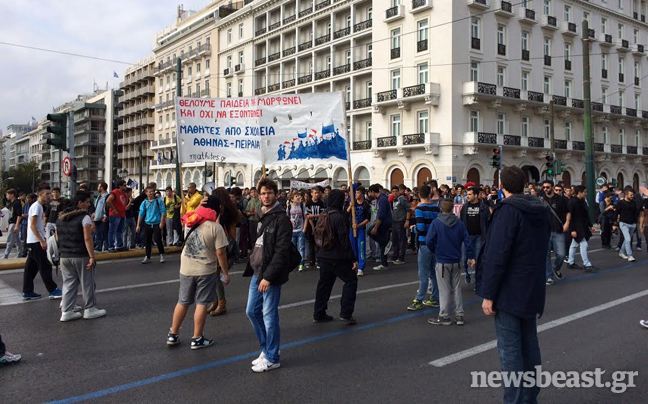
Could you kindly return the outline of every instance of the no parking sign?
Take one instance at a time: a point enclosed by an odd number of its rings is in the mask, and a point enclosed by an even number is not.
[[[65,176],[69,177],[71,175],[72,171],[72,162],[70,157],[66,157],[63,159],[62,166],[62,172]]]

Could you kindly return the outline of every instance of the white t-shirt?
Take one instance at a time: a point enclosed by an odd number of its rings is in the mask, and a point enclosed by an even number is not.
[[[28,214],[28,220],[27,239],[27,243],[39,243],[40,241],[33,232],[31,227],[33,220],[37,220],[36,227],[41,236],[42,240],[46,240],[45,230],[43,220],[43,208],[41,204],[36,200],[30,207]]]
[[[86,215],[82,220],[82,227],[92,226],[92,221],[89,215]]]

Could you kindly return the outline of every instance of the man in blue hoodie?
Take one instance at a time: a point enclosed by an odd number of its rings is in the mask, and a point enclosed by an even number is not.
[[[380,265],[373,268],[375,270],[385,270],[388,268],[388,264],[386,256],[386,248],[389,241],[389,230],[391,229],[393,221],[392,218],[392,211],[388,199],[388,197],[381,192],[383,188],[380,184],[374,184],[369,187],[369,195],[377,200],[377,216],[373,226],[368,230],[371,238],[378,242],[379,246]]]
[[[488,316],[494,316],[497,339],[502,371],[512,374],[519,372],[535,371],[535,366],[541,364],[540,350],[537,336],[536,317],[542,315],[545,303],[546,249],[541,247],[548,245],[552,228],[549,207],[539,198],[523,194],[526,175],[519,167],[511,166],[501,170],[501,183],[506,198],[495,206],[477,267],[476,278],[476,291],[483,299],[482,310]],[[504,403],[536,403],[539,387],[527,388],[522,385],[505,387]]]
[[[473,267],[475,263],[474,259],[475,255],[469,234],[465,226],[453,212],[454,204],[451,199],[446,199],[441,204],[441,214],[431,223],[426,236],[426,244],[429,250],[436,255],[436,277],[439,289],[440,309],[438,318],[432,318],[427,321],[433,325],[452,325],[452,321],[449,315],[450,298],[454,293],[455,319],[457,325],[464,325],[464,315],[462,295],[460,285],[461,275],[462,243],[465,247],[468,264]]]

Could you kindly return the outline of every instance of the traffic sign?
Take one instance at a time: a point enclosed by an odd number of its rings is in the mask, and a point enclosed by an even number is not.
[[[72,171],[72,162],[70,157],[66,157],[63,159],[62,166],[62,172],[65,176],[69,177],[71,175]]]
[[[597,177],[596,184],[597,186],[601,187],[606,183],[606,179],[603,177],[599,177],[598,179]]]

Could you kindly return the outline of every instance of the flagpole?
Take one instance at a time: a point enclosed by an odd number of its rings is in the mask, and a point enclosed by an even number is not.
[[[356,224],[355,203],[355,192],[353,188],[352,170],[350,148],[350,141],[348,129],[346,134],[347,152],[347,160],[348,178],[349,184],[348,188],[350,193],[350,201],[352,221],[352,225]],[[353,227],[353,232],[354,238],[357,238],[357,229]],[[345,100],[343,94],[343,101],[342,105],[345,106]],[[346,117],[346,110],[345,115]]]
[[[176,189],[176,193],[179,194],[181,198],[182,212],[186,212],[186,208],[187,202],[184,196],[182,180],[182,165],[180,162],[180,145],[179,136],[176,136],[176,180],[177,184]],[[178,97],[182,96],[182,76],[181,59],[177,57],[176,74],[177,79],[176,90],[176,96]],[[176,110],[176,119],[179,120],[179,114]]]

